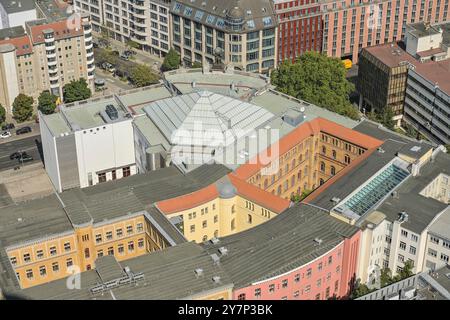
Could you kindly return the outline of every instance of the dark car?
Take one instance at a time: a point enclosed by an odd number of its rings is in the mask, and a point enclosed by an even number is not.
[[[15,125],[11,123],[10,124],[6,124],[2,126],[2,131],[5,131],[10,130],[15,128]]]
[[[23,163],[24,162],[28,162],[33,160],[33,157],[29,155],[25,152],[24,151],[18,159],[18,161]]]
[[[17,159],[21,157],[21,153],[19,152],[15,152],[10,155],[10,160]]]
[[[28,127],[24,127],[16,130],[16,135],[18,135],[28,133],[32,131],[31,127],[27,126]]]

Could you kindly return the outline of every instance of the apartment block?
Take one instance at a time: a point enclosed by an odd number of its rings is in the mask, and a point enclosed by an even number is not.
[[[275,0],[274,4],[279,24],[278,29],[278,63],[288,59],[293,61],[302,54],[307,51],[322,51],[322,20],[321,7],[319,1],[313,0]]]
[[[72,27],[71,22],[67,19],[50,22],[46,19],[26,22],[26,28],[19,27],[1,30],[0,35],[0,93],[0,102],[6,107],[8,111],[12,113],[12,104],[16,96],[21,93],[31,96],[36,99],[42,91],[47,90],[53,94],[62,97],[62,89],[64,85],[80,78],[86,79],[92,90],[95,69],[91,31],[89,16],[82,16],[79,26]]]
[[[277,61],[277,19],[272,2],[267,0],[253,1],[198,1],[184,1],[173,2],[170,10],[171,14],[172,44],[174,49],[179,53],[184,64],[189,65],[195,62],[212,65],[217,62],[233,66],[239,70],[262,73],[276,67]]]
[[[358,55],[362,48],[401,40],[406,36],[406,24],[419,22],[436,23],[446,21],[450,18],[448,8],[448,1],[402,0],[386,0],[375,3],[368,0],[347,0],[343,1],[330,0],[322,2],[321,6],[323,25],[323,39],[322,52],[330,56],[352,59],[355,64],[358,60]]]
[[[85,12],[90,14],[92,18],[92,23],[94,32],[99,33],[104,33],[114,39],[125,43],[130,40],[136,42],[142,50],[163,56],[167,53],[170,47],[169,16],[169,8],[172,0],[95,0],[91,1],[87,0],[75,0],[74,5],[77,11]]]

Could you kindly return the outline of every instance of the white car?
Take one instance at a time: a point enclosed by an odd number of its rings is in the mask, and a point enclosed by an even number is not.
[[[6,132],[2,132],[0,135],[0,138],[6,138],[11,137],[11,133],[8,131],[4,131]]]

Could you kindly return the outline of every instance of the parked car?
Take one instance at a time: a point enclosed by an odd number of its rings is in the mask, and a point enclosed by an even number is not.
[[[11,133],[9,131],[5,131],[0,134],[0,138],[7,138],[11,137]]]
[[[114,66],[114,65],[111,64],[107,62],[104,62],[101,67],[105,70],[110,71],[108,72],[114,73],[116,70]]]
[[[15,152],[10,155],[10,160],[16,159],[20,158],[22,153],[18,152]]]
[[[32,132],[32,131],[31,127],[27,126],[16,130],[16,135],[24,134],[27,133]]]
[[[124,54],[124,52],[120,57],[120,59],[125,60],[123,61],[128,61],[129,60],[129,56]]]
[[[25,152],[24,151],[18,159],[18,161],[22,163],[24,162],[28,162],[33,160],[33,157],[29,155]]]
[[[136,55],[137,53],[136,51],[132,50],[126,50],[122,53],[125,55],[129,56]]]
[[[8,123],[10,124],[6,124],[2,126],[2,130],[4,131],[14,129],[15,127],[16,126],[12,123]]]

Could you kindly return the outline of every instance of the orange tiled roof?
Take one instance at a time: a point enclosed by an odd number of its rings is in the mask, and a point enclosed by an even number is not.
[[[34,44],[43,43],[44,41],[44,36],[43,31],[51,28],[54,32],[54,36],[55,40],[58,40],[78,36],[83,34],[82,28],[76,29],[69,29],[68,25],[67,20],[62,20],[64,21],[60,21],[52,23],[40,25],[30,26],[30,32],[32,41]]]
[[[11,44],[15,46],[16,48],[16,55],[19,56],[27,54],[32,54],[33,50],[30,39],[27,35],[24,35],[19,37],[10,39],[0,40],[0,45],[5,44]]]
[[[201,205],[218,197],[218,192],[214,183],[210,185],[197,191],[170,199],[164,200],[156,203],[157,207],[165,214],[169,214],[193,208]]]
[[[276,213],[280,213],[289,208],[290,201],[272,194],[240,179],[231,172],[228,177],[237,190],[237,193],[244,198],[251,201],[256,203]]]
[[[323,132],[334,136],[366,149],[377,147],[382,144],[382,141],[358,132],[323,118],[316,118],[301,125],[279,140],[278,144],[279,148],[279,155],[282,155],[306,138]],[[245,180],[256,174],[259,170],[268,164],[266,159],[263,164],[259,158],[262,152],[249,162],[241,166],[235,171],[238,177]],[[276,160],[276,155],[274,155],[271,160]],[[271,146],[266,151],[268,155],[269,153]]]

